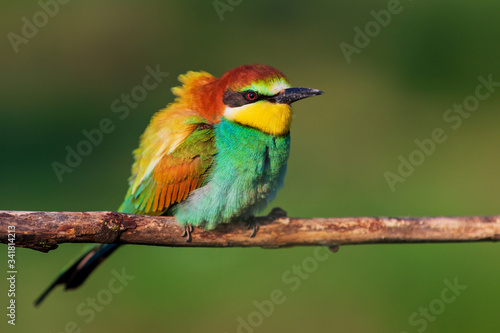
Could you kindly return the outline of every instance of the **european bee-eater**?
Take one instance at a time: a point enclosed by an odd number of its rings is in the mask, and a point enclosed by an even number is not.
[[[173,88],[172,92],[176,97],[175,101],[155,114],[140,140],[139,148],[134,151],[134,162],[126,196],[118,212],[149,215],[173,215],[185,229],[185,235],[190,241],[192,226],[201,226],[207,229],[213,229],[219,224],[237,219],[250,221],[253,226],[252,237],[259,226],[251,222],[254,215],[261,210],[273,199],[283,184],[289,155],[292,114],[290,104],[301,99],[322,94],[320,90],[305,88],[291,88],[285,75],[276,69],[266,65],[245,65],[233,69],[218,78],[204,72],[189,72],[179,77],[182,86]],[[61,274],[35,302],[37,306],[56,285],[63,284],[67,290],[77,288],[99,264],[117,248],[119,244],[102,244],[92,248]]]

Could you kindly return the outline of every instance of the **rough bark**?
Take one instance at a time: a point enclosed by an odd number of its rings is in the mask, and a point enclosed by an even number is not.
[[[265,248],[275,248],[295,246],[325,245],[333,247],[343,245],[385,243],[473,242],[482,241],[496,241],[500,239],[500,216],[438,217],[359,217],[337,218],[288,218],[283,210],[276,208],[267,216],[255,219],[261,226],[255,237],[249,238],[250,232],[243,223],[233,223],[221,226],[214,230],[209,231],[195,227],[192,236],[192,241],[188,242],[181,235],[184,229],[176,223],[175,217],[144,216],[111,212],[42,212],[0,211],[0,243],[9,243],[9,235],[15,227],[15,246],[25,247],[44,252],[54,249],[61,243],[112,243],[181,247],[246,247],[257,246]]]

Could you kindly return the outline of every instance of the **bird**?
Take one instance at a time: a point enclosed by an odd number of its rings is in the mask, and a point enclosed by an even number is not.
[[[226,72],[218,78],[204,71],[191,71],[179,76],[180,86],[172,88],[172,93],[176,96],[173,102],[153,115],[149,124],[140,139],[139,147],[133,151],[134,159],[128,190],[118,212],[157,216],[162,215],[173,216],[184,229],[183,236],[191,242],[194,225],[212,231],[217,225],[238,220],[247,221],[251,232],[249,236],[254,237],[259,228],[253,217],[273,199],[284,182],[290,148],[290,129],[292,121],[291,103],[305,98],[324,94],[318,89],[292,87],[284,73],[268,65],[254,64],[240,66]],[[99,264],[118,248],[120,244],[100,244],[89,248],[73,263],[67,266],[34,303],[37,307],[56,286],[61,285],[67,290],[78,288]]]

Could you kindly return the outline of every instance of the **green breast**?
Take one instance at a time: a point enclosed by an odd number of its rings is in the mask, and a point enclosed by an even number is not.
[[[255,129],[243,126],[223,118],[214,128],[217,151],[206,185],[194,191],[188,199],[178,205],[175,213],[179,222],[197,225],[203,225],[210,230],[220,223],[226,223],[237,218],[245,219],[263,209],[276,195],[278,190],[282,187],[285,174],[290,144],[290,135],[274,136],[263,133]]]

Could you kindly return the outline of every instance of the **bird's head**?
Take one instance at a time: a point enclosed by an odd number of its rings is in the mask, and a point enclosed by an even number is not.
[[[219,79],[223,85],[223,102],[225,109],[223,115],[227,119],[272,135],[284,135],[289,132],[292,116],[290,104],[301,99],[322,94],[321,90],[305,88],[292,88],[284,74],[271,66],[263,65],[243,65],[227,72]]]

